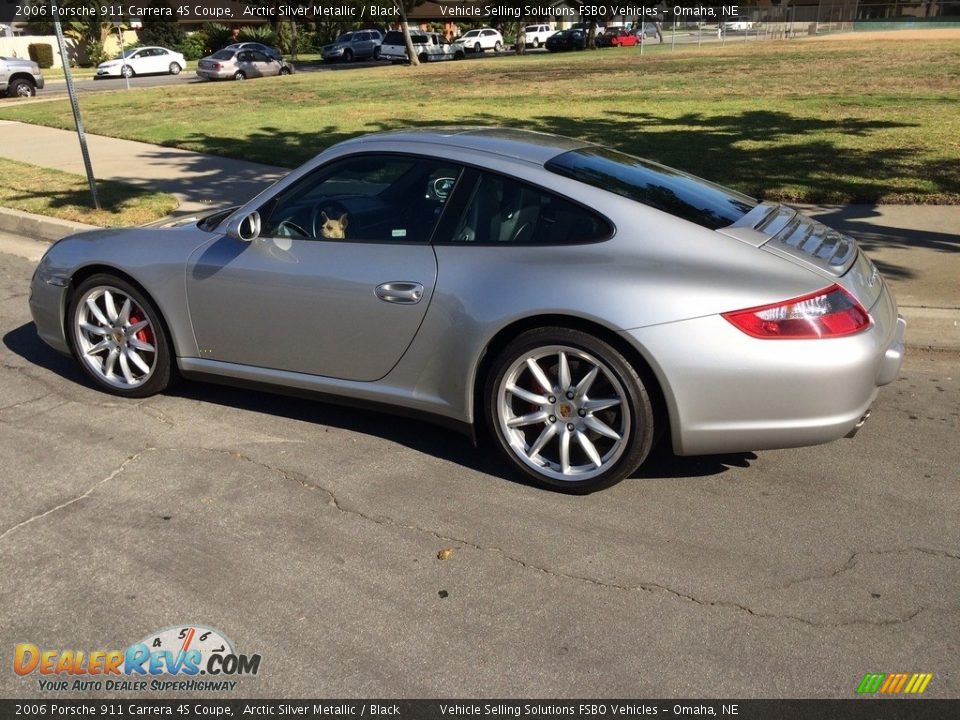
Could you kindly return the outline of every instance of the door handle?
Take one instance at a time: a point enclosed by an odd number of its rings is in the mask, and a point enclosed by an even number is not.
[[[402,281],[384,283],[376,287],[375,293],[379,299],[388,302],[400,304],[415,304],[419,302],[423,296],[424,286],[419,283]]]

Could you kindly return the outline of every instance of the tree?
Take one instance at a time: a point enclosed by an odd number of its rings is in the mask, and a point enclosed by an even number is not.
[[[401,30],[403,35],[407,53],[411,66],[419,66],[420,62],[414,49],[407,19],[407,12],[412,9],[421,4],[425,0],[393,0],[401,20]]]

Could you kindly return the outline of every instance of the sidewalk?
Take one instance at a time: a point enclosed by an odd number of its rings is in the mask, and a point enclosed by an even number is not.
[[[960,350],[960,206],[915,205],[911,206],[854,205],[839,207],[803,206],[803,210],[834,228],[854,236],[883,272],[908,323],[908,342],[914,346]],[[95,176],[172,193],[182,202],[177,214],[242,204],[285,173],[281,168],[89,134],[87,138]],[[84,175],[76,133],[9,121],[0,121],[0,156]],[[76,231],[65,227],[63,235]]]
[[[87,134],[86,138],[95,178],[102,180],[114,180],[173,194],[181,203],[176,214],[191,213],[244,203],[288,171],[280,168],[137,142]],[[85,174],[77,133],[18,122],[0,120],[0,157],[81,175]]]

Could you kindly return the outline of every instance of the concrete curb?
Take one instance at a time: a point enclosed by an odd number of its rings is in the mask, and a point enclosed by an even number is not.
[[[899,306],[899,312],[907,321],[906,343],[908,347],[937,350],[960,351],[960,308],[938,308],[915,306]],[[31,239],[43,246],[37,250],[41,255],[46,242],[52,242],[74,233],[99,229],[98,227],[70,221],[42,216],[0,207],[0,232],[5,232]]]
[[[907,321],[905,342],[908,347],[938,350],[960,351],[960,308],[940,308],[900,306],[898,311]]]
[[[48,217],[29,213],[7,208],[0,207],[0,230],[25,237],[53,242],[73,233],[100,229],[99,227],[62,219]]]

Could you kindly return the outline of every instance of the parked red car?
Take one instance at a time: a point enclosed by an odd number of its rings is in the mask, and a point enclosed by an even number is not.
[[[596,44],[598,47],[621,46],[635,46],[640,41],[638,37],[630,31],[623,28],[615,30],[608,30],[605,34],[601,35],[596,38]]]

